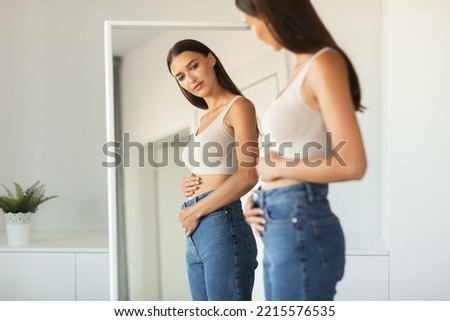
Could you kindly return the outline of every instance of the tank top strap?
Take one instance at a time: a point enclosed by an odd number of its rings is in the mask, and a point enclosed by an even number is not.
[[[237,98],[241,97],[240,95],[236,95],[225,107],[221,114],[218,118],[221,118],[221,123],[227,114],[229,110],[237,99]]]
[[[302,69],[299,73],[295,82],[297,82],[297,85],[301,85],[304,81],[308,73],[311,66],[318,56],[319,56],[324,52],[330,50],[335,50],[332,48],[328,47],[324,47],[312,55],[307,61]]]

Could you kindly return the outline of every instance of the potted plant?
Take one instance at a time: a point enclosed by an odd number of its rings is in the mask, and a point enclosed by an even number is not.
[[[0,194],[0,207],[5,215],[7,235],[9,245],[23,245],[29,242],[31,215],[37,211],[39,205],[48,200],[57,197],[57,195],[49,196],[45,196],[45,186],[38,181],[25,190],[17,183],[14,182],[15,192],[12,192],[9,188],[2,184],[7,194],[2,196]]]

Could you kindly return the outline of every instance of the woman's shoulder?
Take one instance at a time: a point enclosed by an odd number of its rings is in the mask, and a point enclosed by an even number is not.
[[[243,113],[254,113],[255,111],[255,107],[252,101],[247,98],[243,96],[239,96],[234,102],[230,109],[229,115],[240,115]]]
[[[313,86],[331,82],[336,81],[345,81],[348,77],[348,68],[347,63],[343,55],[337,50],[333,48],[329,48],[328,50],[323,50],[316,56],[314,60],[311,64],[308,74],[308,83]]]
[[[232,122],[236,121],[240,121],[251,118],[256,118],[256,110],[254,105],[251,100],[243,96],[239,96],[234,102],[229,111],[227,114],[227,119]]]
[[[315,58],[312,64],[311,68],[320,71],[325,71],[346,68],[346,62],[342,53],[335,49],[330,47],[326,47],[319,52]]]
[[[237,98],[234,102],[233,106],[231,107],[236,107],[233,109],[237,109],[244,110],[248,109],[250,110],[255,108],[253,102],[244,96],[239,95]]]

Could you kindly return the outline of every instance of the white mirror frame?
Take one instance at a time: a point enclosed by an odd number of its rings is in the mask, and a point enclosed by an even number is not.
[[[106,105],[106,132],[107,142],[112,142],[116,141],[115,132],[114,95],[112,32],[113,29],[133,29],[137,28],[160,29],[187,30],[246,30],[249,28],[243,24],[231,23],[201,22],[161,21],[110,21],[106,20],[104,24],[105,83]],[[115,301],[118,300],[119,292],[118,252],[117,248],[118,240],[117,230],[118,226],[117,217],[117,204],[116,167],[107,167],[107,174],[108,198],[109,240],[110,285],[110,299]]]

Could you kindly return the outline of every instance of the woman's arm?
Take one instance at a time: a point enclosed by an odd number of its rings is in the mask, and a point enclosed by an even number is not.
[[[290,178],[304,181],[320,183],[353,180],[362,178],[366,170],[366,158],[361,134],[357,120],[348,82],[347,68],[344,59],[337,51],[327,51],[320,55],[312,65],[304,84],[304,91],[310,94],[304,98],[310,105],[319,109],[322,114],[327,131],[332,134],[332,147],[335,151],[324,157],[311,158],[295,162],[283,158],[274,153],[270,154],[270,161],[261,159],[257,169],[262,181],[271,181],[282,178]]]
[[[238,199],[244,195],[256,184],[258,179],[255,167],[258,155],[258,138],[256,116],[255,108],[249,100],[244,98],[238,98],[234,105],[229,111],[225,119],[226,124],[233,129],[236,144],[235,148],[238,164],[238,170],[228,179],[206,197],[199,202],[192,206],[184,209],[180,213],[179,218],[186,232],[186,236],[191,235],[197,226],[200,218]]]

